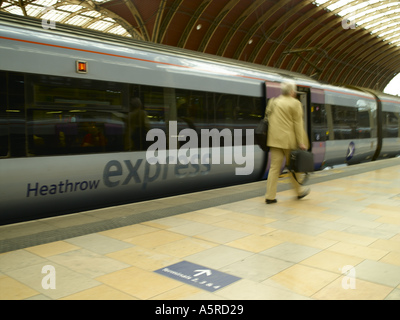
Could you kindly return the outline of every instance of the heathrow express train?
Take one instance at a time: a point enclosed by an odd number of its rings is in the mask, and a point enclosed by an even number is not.
[[[268,99],[280,95],[280,82],[291,78],[298,84],[299,98],[303,105],[305,126],[314,156],[316,170],[339,164],[352,164],[400,155],[400,99],[389,95],[322,84],[303,75],[174,48],[115,37],[57,24],[55,29],[43,29],[39,20],[0,14],[0,223],[6,223],[195,191],[265,179],[268,171],[268,155],[254,144],[254,129],[263,115]]]

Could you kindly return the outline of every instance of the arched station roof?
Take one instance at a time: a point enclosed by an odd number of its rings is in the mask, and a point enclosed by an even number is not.
[[[400,71],[400,1],[386,0],[353,1],[348,0],[167,0],[0,0],[0,10],[16,14],[52,20],[58,23],[72,24],[84,28],[93,29],[118,35],[187,49],[292,71],[301,73],[332,84],[344,84],[364,87],[382,91],[386,86]]]

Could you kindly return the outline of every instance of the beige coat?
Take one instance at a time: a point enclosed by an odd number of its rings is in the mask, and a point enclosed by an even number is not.
[[[299,144],[302,143],[306,146],[309,147],[308,137],[304,130],[303,111],[300,101],[292,97],[283,95],[270,100],[266,109],[266,113],[269,123],[267,146],[283,149],[289,149],[293,150],[299,148]]]

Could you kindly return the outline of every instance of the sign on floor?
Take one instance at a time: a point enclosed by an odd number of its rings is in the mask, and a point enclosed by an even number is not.
[[[208,291],[213,292],[220,289],[241,279],[241,278],[234,276],[212,269],[186,261],[183,261],[178,263],[165,267],[155,271],[156,273],[161,274],[168,277],[202,289]]]

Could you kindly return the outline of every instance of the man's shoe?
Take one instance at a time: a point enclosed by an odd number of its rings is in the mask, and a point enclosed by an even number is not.
[[[302,194],[298,196],[298,198],[299,200],[305,197],[310,193],[310,189],[308,187]]]
[[[272,200],[268,200],[268,199],[264,201],[268,204],[270,204],[277,203],[277,199]]]

